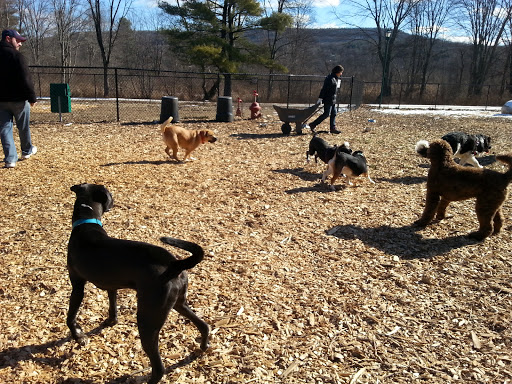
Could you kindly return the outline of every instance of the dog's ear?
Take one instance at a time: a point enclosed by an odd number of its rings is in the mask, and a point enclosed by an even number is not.
[[[102,185],[94,189],[92,196],[93,201],[94,201],[98,202],[102,204],[103,210],[104,212],[108,212],[113,206],[113,199],[111,194],[108,190],[107,188]]]
[[[82,183],[83,184],[74,185],[69,189],[74,192],[78,195],[80,193],[85,191],[86,189],[86,185],[88,184]]]

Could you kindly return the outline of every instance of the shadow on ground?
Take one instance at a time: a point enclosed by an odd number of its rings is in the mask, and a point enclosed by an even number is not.
[[[162,160],[152,161],[146,160],[143,160],[139,161],[130,161],[114,163],[109,163],[103,164],[100,166],[105,167],[111,166],[126,165],[146,165],[150,164],[153,165],[174,164],[183,164],[185,163],[180,161],[166,160]]]
[[[67,337],[40,344],[33,344],[15,348],[10,348],[0,351],[0,370],[9,367],[13,367],[22,361],[32,361],[37,364],[57,367],[63,364],[65,360],[69,359],[74,352],[74,348],[79,345],[69,337]],[[104,384],[126,383],[128,380],[137,382],[141,382],[151,373],[151,367],[146,368],[130,375],[125,375],[109,380]],[[201,353],[192,352],[186,357],[165,369],[166,374],[170,373],[178,368],[186,366],[201,357]],[[74,383],[93,384],[98,382],[94,380],[85,380],[81,378],[68,378],[61,383]],[[98,335],[105,327],[103,324],[86,333],[89,337],[93,335]],[[69,343],[69,347],[62,352],[58,352],[60,347],[66,343]],[[91,377],[95,367],[91,365]],[[144,376],[136,376],[140,373],[144,373]],[[36,354],[44,356],[35,356]]]
[[[238,134],[234,134],[230,135],[230,137],[234,137],[239,139],[240,140],[261,139],[271,139],[287,137],[287,136],[281,133],[269,133],[265,134],[251,133],[236,133]]]
[[[421,234],[416,232],[420,229],[410,226],[399,227],[381,226],[373,228],[365,228],[355,225],[340,225],[332,228],[326,231],[327,234],[345,240],[353,240],[358,239],[366,245],[380,250],[385,253],[397,256],[404,259],[426,259],[445,254],[455,249],[478,243],[477,241],[469,239],[466,235],[458,235],[442,239],[428,238],[424,238]]]

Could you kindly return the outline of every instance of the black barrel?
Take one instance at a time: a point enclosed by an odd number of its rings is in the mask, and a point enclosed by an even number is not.
[[[169,96],[162,97],[160,120],[160,124],[167,120],[171,115],[173,118],[172,122],[175,123],[179,122],[178,99],[177,97]]]
[[[232,101],[232,98],[227,96],[218,96],[217,107],[216,121],[223,122],[232,122],[234,121]]]

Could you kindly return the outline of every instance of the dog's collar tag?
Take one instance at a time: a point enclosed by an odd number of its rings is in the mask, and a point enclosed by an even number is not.
[[[80,225],[89,223],[96,224],[102,226],[102,222],[98,219],[79,219],[72,223],[72,228],[74,228]]]

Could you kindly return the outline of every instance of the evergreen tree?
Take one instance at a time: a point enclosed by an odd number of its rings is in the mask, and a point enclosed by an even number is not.
[[[247,32],[261,28],[261,21],[262,10],[257,0],[224,0],[219,2],[196,0],[188,0],[172,5],[165,2],[160,4],[160,8],[171,16],[175,23],[173,27],[165,32],[174,51],[193,64],[198,66],[205,72],[210,66],[224,74],[224,96],[231,96],[231,75],[237,72],[242,64],[264,64],[270,67],[272,60],[269,53],[260,46],[250,42],[247,38]],[[220,85],[219,80],[208,90],[204,87],[204,98],[209,99],[215,94]],[[270,19],[266,18],[264,22],[265,28],[269,28]]]

